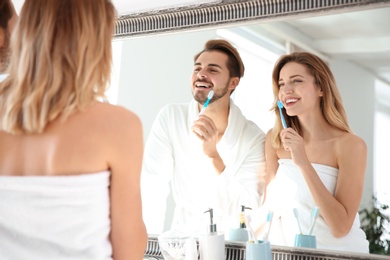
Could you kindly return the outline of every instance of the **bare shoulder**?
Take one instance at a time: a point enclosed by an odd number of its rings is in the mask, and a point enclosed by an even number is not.
[[[278,155],[277,154],[277,149],[274,148],[272,144],[273,143],[272,138],[272,134],[273,130],[272,128],[267,132],[266,136],[265,145],[266,154],[267,158],[268,161],[272,157],[277,159]]]
[[[91,106],[86,112],[87,120],[93,121],[92,123],[105,125],[104,129],[105,128],[112,128],[118,131],[122,130],[130,130],[128,128],[141,127],[141,121],[139,117],[133,112],[123,107],[106,103],[97,102]]]
[[[271,129],[267,131],[266,136],[266,142],[271,142],[271,140],[273,128],[271,128]]]
[[[366,143],[362,138],[355,134],[351,133],[345,133],[341,135],[337,143],[337,148],[343,151],[346,150],[358,149],[359,150],[366,150],[367,148]]]
[[[104,103],[97,103],[91,106],[90,116],[93,118],[91,124],[95,126],[94,131],[91,135],[96,135],[103,145],[104,145],[105,149],[109,155],[110,167],[112,169],[118,169],[118,165],[123,165],[123,162],[130,156],[134,159],[139,157],[142,153],[143,141],[143,130],[141,121],[137,114],[123,107]]]
[[[367,157],[367,146],[365,141],[360,137],[354,134],[350,133],[343,133],[340,137],[336,143],[336,155],[339,166],[345,162],[351,163],[354,162],[357,164],[361,162],[365,162]]]

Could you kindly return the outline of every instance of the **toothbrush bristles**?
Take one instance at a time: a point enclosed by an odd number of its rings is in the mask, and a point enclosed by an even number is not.
[[[281,120],[283,127],[283,128],[287,128],[287,124],[284,117],[282,110],[283,106],[284,107],[282,102],[279,100],[278,99],[277,104],[279,109]]]
[[[266,241],[268,241],[268,239],[271,227],[273,215],[273,212],[271,211],[269,211],[267,215],[267,220],[266,220],[268,223],[268,228],[265,235],[264,236],[263,240]]]

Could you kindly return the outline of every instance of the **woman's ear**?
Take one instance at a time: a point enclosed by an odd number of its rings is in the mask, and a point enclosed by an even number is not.
[[[323,89],[322,87],[318,87],[319,93],[318,91],[319,97],[323,97],[324,94]]]

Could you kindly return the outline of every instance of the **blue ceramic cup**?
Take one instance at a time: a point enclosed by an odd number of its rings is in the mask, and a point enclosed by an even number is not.
[[[295,237],[295,241],[294,246],[297,247],[314,248],[316,248],[316,237],[312,235],[308,235],[298,234]]]
[[[247,229],[243,228],[237,228],[235,229],[230,229],[229,234],[229,240],[234,241],[238,241],[247,242],[248,240],[248,233]]]
[[[270,244],[269,242],[258,241],[258,243],[248,242],[246,244],[246,260],[260,260],[258,259],[265,260],[272,260],[272,254]]]

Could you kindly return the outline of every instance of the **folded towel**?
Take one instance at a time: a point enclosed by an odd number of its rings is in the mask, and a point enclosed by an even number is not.
[[[112,250],[109,238],[110,229],[109,188],[110,172],[103,172],[71,176],[0,176],[0,259],[4,260],[67,259],[87,260],[112,259]]]

